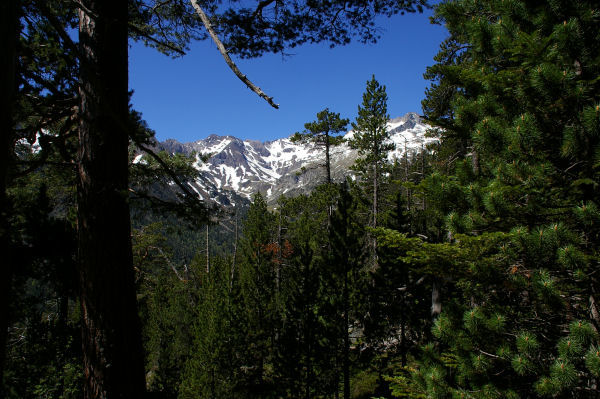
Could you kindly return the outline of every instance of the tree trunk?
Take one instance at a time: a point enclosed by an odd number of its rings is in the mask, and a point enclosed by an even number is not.
[[[437,278],[434,277],[432,284],[431,308],[431,313],[433,321],[438,317],[441,312],[441,308],[442,306],[441,301],[440,284]]]
[[[400,326],[401,330],[400,334],[401,336],[400,343],[401,363],[402,367],[405,367],[407,362],[407,358],[406,335],[406,322],[405,317],[406,307],[406,303],[403,299],[403,308],[401,315]]]
[[[373,191],[373,228],[377,228],[378,206],[378,195],[379,181],[378,177],[379,171],[378,164],[376,161],[374,164]],[[373,234],[372,239],[373,270],[377,270],[378,268],[377,238]]]
[[[209,226],[207,222],[206,227],[206,272],[208,276],[210,273],[210,264],[209,245]]]
[[[421,169],[421,179],[424,179],[425,177],[425,151],[423,143],[421,152],[422,156]],[[423,195],[423,211],[427,210],[426,209],[426,197],[427,196]]]
[[[343,366],[343,383],[344,399],[350,399],[350,364],[349,353],[350,345],[348,328],[349,330],[349,298],[348,275],[348,270],[345,271],[344,278],[343,296],[344,310],[344,331]]]
[[[413,232],[412,211],[411,210],[412,205],[411,201],[412,199],[411,194],[411,190],[406,186],[407,209],[409,217],[408,223],[409,221],[408,231],[411,236]],[[407,149],[407,140],[405,137],[404,152],[405,173],[404,180],[406,182],[410,181],[409,172],[408,154]]]
[[[326,163],[327,183],[329,186],[332,182],[330,164],[330,147],[329,134],[325,132],[325,143]]]
[[[277,241],[278,249],[276,257],[275,268],[275,291],[278,298],[281,287],[281,270],[283,258],[282,253],[283,249],[282,226],[282,215],[280,210],[278,217],[278,226]]]
[[[593,293],[589,295],[590,313],[590,317],[595,330],[600,333],[600,313],[598,305],[594,295],[594,293]]]
[[[130,220],[128,200],[128,42],[127,27],[128,3],[120,0],[85,0],[79,12],[80,66],[80,106],[78,188],[78,246],[81,306],[82,310],[82,341],[85,379],[84,398],[142,398],[145,392],[144,367],[140,325],[137,310],[130,232]]]
[[[303,338],[305,351],[306,371],[305,399],[310,399],[311,395],[312,369],[312,345],[313,340],[312,317],[313,316],[311,306],[313,299],[313,295],[314,291],[310,284],[310,267],[311,259],[306,259],[302,256],[303,271],[304,277],[303,275],[302,295],[305,300],[303,313],[305,318],[304,323],[304,331]]]
[[[8,314],[12,272],[12,260],[9,251],[9,206],[6,193],[9,165],[14,140],[13,125],[13,114],[16,90],[16,50],[19,34],[19,16],[20,0],[3,0],[0,4],[0,55],[0,110],[0,251],[3,255],[3,261],[0,267],[0,397],[5,396],[2,382],[6,353],[6,345],[8,325]]]
[[[472,167],[473,173],[475,176],[479,176],[480,166],[478,152],[477,152],[474,147],[472,150]]]
[[[378,201],[378,167],[377,163],[374,163],[373,167],[374,171],[373,184],[373,227],[375,228],[377,227],[377,223]]]
[[[237,256],[238,238],[238,215],[236,210],[235,219],[235,235],[234,246],[233,250],[232,263],[230,277],[230,292],[232,292],[233,288],[234,281],[236,269]]]

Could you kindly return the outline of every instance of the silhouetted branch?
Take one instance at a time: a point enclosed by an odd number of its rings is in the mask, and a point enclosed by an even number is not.
[[[239,69],[229,56],[228,52],[214,30],[209,19],[196,0],[190,0],[195,10],[223,57],[230,68],[239,79],[249,88],[262,98],[266,100],[273,108],[278,109],[279,105],[273,102],[273,97],[269,96],[247,78]]]

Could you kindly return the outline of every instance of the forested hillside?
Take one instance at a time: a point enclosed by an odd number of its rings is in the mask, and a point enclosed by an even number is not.
[[[323,157],[322,184],[307,193],[267,203],[266,193],[255,192],[249,205],[228,208],[201,201],[191,184],[199,179],[201,157],[155,151],[152,128],[128,104],[127,37],[172,55],[183,54],[191,41],[211,38],[232,54],[250,58],[304,43],[324,41],[342,45],[353,37],[368,41],[376,38],[375,17],[422,10],[424,1],[344,2],[260,2],[246,6],[194,1],[58,1],[12,0],[0,4],[2,53],[0,191],[1,309],[0,398],[477,398],[600,398],[600,247],[600,11],[594,0],[450,0],[436,3],[432,23],[444,24],[450,33],[424,74],[431,82],[422,105],[430,139],[427,147],[393,160],[385,83],[365,71],[366,84],[355,120],[342,119],[333,105],[314,116],[292,140],[313,143]],[[353,129],[345,144],[359,155],[343,179],[332,179],[330,151],[342,142],[347,126]],[[242,81],[273,105],[273,100],[244,76]]]

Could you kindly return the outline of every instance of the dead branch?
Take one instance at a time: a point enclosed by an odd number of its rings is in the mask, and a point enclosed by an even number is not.
[[[228,51],[218,37],[208,17],[198,3],[197,0],[190,0],[191,3],[211,37],[215,43],[219,51],[227,64],[237,77],[249,88],[259,96],[264,99],[275,109],[279,109],[279,105],[273,102],[273,97],[269,96],[247,78],[239,69],[229,56]]]

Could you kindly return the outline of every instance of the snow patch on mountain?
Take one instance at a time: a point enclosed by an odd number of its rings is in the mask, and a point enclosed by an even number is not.
[[[213,134],[205,139],[189,143],[181,143],[171,139],[158,144],[158,147],[172,153],[196,154],[194,165],[199,171],[199,177],[193,184],[193,190],[203,199],[210,198],[223,205],[234,205],[239,196],[249,199],[257,192],[263,192],[269,201],[275,201],[281,194],[292,195],[303,192],[324,181],[323,165],[324,161],[323,149],[311,143],[293,143],[288,137],[263,143],[255,140],[241,140],[232,136],[218,136]],[[428,128],[416,113],[409,113],[401,117],[390,120],[386,125],[396,149],[389,156],[391,161],[404,156],[405,152],[412,153],[421,151],[436,138],[425,137],[425,133]],[[331,163],[334,179],[340,180],[351,174],[349,168],[359,154],[345,143],[331,149]],[[354,135],[351,130],[343,138],[349,139]],[[207,161],[203,162],[201,157],[211,155]]]

